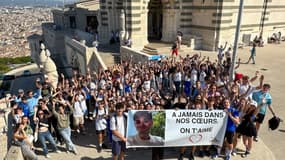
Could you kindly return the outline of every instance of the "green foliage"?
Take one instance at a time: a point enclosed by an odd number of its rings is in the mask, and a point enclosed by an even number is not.
[[[30,56],[24,56],[26,57],[22,57],[8,58],[9,57],[0,58],[0,64],[21,64],[31,62],[31,60]]]
[[[0,63],[0,74],[2,74],[8,71],[9,71],[10,67],[9,69],[9,66],[5,65]]]
[[[154,114],[153,115],[153,127],[152,127],[150,132],[151,132],[152,135],[154,135],[162,137],[164,140],[165,134],[164,135],[165,131],[165,119],[166,117],[165,112],[161,111],[159,112],[158,112]]]
[[[31,60],[30,56],[25,56],[27,57],[23,57],[7,58],[9,57],[0,58],[0,72],[1,74],[9,71],[10,69],[9,64],[24,64],[30,62],[31,62]]]

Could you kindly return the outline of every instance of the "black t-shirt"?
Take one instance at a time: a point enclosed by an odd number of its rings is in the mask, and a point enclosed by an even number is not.
[[[176,67],[171,67],[169,70],[169,72],[170,74],[175,72],[176,71]]]
[[[178,103],[178,102],[174,104],[173,107],[173,108],[186,109],[186,103]]]
[[[39,119],[39,128],[42,127],[47,127],[48,129],[49,125],[49,121],[47,117],[46,119],[45,117],[41,119]]]

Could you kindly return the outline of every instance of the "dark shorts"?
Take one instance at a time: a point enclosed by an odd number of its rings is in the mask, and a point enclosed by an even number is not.
[[[126,152],[126,143],[121,141],[114,141],[113,139],[112,144],[112,154],[116,156],[117,155],[118,155],[122,152]]]
[[[262,124],[265,117],[265,115],[263,114],[258,113],[256,117],[255,122],[257,122],[261,124]]]
[[[235,132],[226,131],[225,136],[225,140],[226,138],[227,143],[232,144],[233,144],[233,141]]]
[[[105,132],[105,130],[96,130],[96,134],[104,134]]]

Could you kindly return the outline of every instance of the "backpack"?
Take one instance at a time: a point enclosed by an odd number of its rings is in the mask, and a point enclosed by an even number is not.
[[[124,113],[123,115],[124,122],[125,128],[125,135],[123,136],[127,136],[126,135],[127,129],[126,131],[127,127],[127,117]],[[116,114],[114,115],[116,128],[118,129],[118,124],[117,115]]]
[[[268,124],[270,129],[273,130],[277,129],[280,123],[281,119],[278,117],[275,116],[273,117],[269,120],[268,119]]]
[[[98,107],[95,108],[96,112],[96,118],[98,115],[98,111],[99,111]],[[108,113],[106,111],[105,105],[104,107],[104,114]]]
[[[117,115],[115,113],[114,117],[115,119],[115,124],[117,128],[118,124]],[[123,115],[125,125],[127,121],[127,117],[124,113]]]

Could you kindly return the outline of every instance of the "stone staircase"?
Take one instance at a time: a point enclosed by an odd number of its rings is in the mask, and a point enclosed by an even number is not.
[[[120,55],[120,45],[118,42],[117,44],[113,44],[111,45],[107,44],[103,44],[99,45],[98,52],[104,62],[107,67],[112,66],[112,65],[120,63],[121,60]]]
[[[157,55],[158,54],[158,50],[155,48],[151,47],[147,45],[145,45],[142,51],[143,52],[150,55]]]
[[[109,67],[115,64],[121,63],[119,62],[121,61],[120,54],[116,53],[109,53],[103,52],[99,52],[100,55],[106,66]]]

